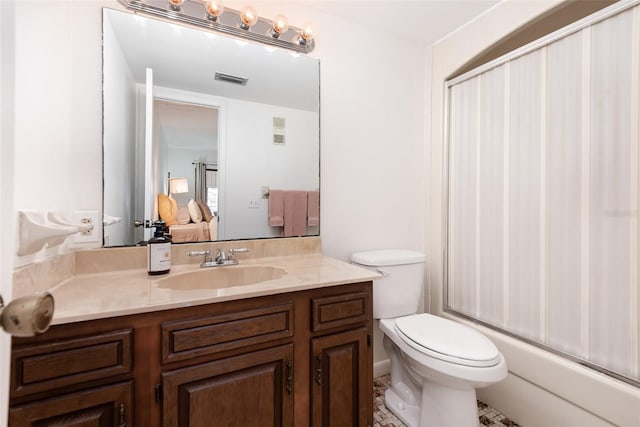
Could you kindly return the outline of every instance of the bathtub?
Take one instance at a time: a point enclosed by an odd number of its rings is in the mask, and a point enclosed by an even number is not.
[[[509,367],[509,375],[503,382],[477,391],[478,398],[525,427],[542,426],[571,426],[582,427],[619,425],[624,426],[640,426],[640,389],[611,377],[499,332],[473,323],[449,313],[441,313],[444,317],[464,323],[480,331],[492,340],[506,359]]]

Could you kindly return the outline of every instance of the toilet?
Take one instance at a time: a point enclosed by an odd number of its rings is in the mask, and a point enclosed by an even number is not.
[[[373,282],[373,316],[380,321],[380,328],[384,334],[383,345],[391,361],[391,384],[385,393],[385,404],[407,427],[464,427],[479,426],[475,389],[491,385],[507,377],[507,366],[503,356],[489,339],[474,329],[457,322],[429,314],[416,314],[422,294],[425,255],[419,252],[407,250],[392,249],[353,253],[351,259],[352,263],[379,272],[383,277]]]

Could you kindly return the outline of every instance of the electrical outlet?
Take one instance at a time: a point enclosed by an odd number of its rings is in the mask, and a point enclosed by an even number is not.
[[[76,243],[96,243],[100,241],[99,232],[101,225],[100,216],[98,211],[75,211],[73,214],[73,222],[79,224],[88,224],[94,227],[90,230],[84,231],[73,236],[73,241]]]
[[[88,225],[86,224],[93,226],[94,223],[92,219],[90,218],[81,218],[80,223],[84,225]],[[86,236],[84,237],[91,236],[93,232],[92,228],[91,230],[84,230],[79,234],[82,236]]]
[[[252,209],[256,209],[259,208],[259,199],[253,198],[249,198],[248,204],[248,208]]]

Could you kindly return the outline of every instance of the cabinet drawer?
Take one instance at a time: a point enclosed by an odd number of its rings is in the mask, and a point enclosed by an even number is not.
[[[117,421],[117,426],[133,426],[133,381],[103,387],[93,388],[72,393],[65,394],[48,399],[10,408],[9,413],[9,427],[64,426],[68,427],[75,426],[114,426]]]
[[[14,348],[11,361],[11,397],[13,398],[118,375],[131,373],[132,367],[132,341],[133,333],[132,328],[83,337],[49,342],[36,345]]]
[[[247,346],[293,336],[293,302],[261,308],[199,318],[190,320],[166,322],[161,325],[162,335],[162,363],[172,362],[239,348]]]
[[[314,298],[311,300],[312,310],[312,332],[320,331],[338,327],[366,322],[370,316],[370,294],[366,292],[357,292],[331,296]]]

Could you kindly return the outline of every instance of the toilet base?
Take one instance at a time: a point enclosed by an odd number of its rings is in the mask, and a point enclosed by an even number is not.
[[[476,392],[474,388],[462,389],[454,388],[436,383],[436,382],[425,382],[422,390],[421,409],[418,427],[477,427],[479,423]]]
[[[421,406],[412,405],[403,400],[391,387],[385,391],[385,406],[401,421],[408,427],[477,427],[479,422],[475,389],[457,389],[430,382],[426,382],[422,392]]]
[[[385,406],[401,421],[408,427],[419,427],[419,422],[420,409],[416,404],[415,406],[409,405],[404,401],[390,388],[385,391]]]

